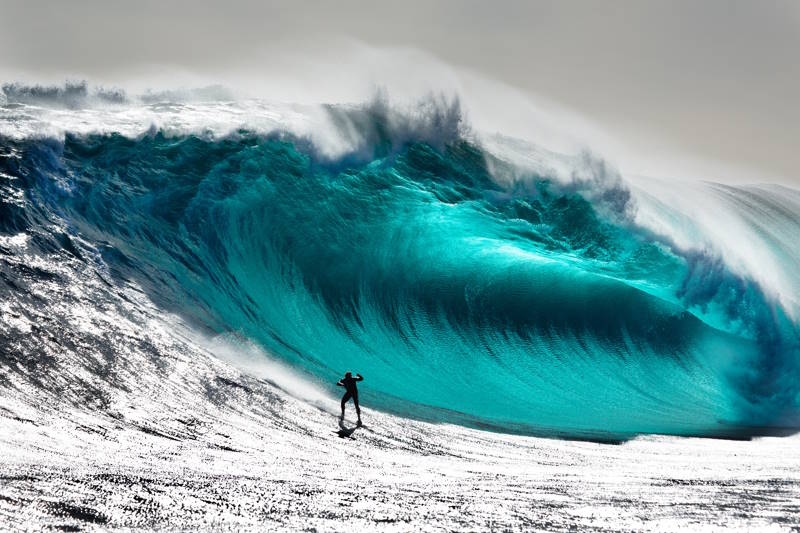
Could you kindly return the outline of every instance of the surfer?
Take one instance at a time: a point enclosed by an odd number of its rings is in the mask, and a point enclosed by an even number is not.
[[[362,423],[360,416],[360,410],[358,398],[358,389],[355,383],[364,379],[358,372],[354,378],[351,372],[347,371],[344,377],[337,382],[338,386],[344,387],[346,391],[341,400],[341,414],[340,419],[343,420],[345,412],[345,405],[348,400],[352,398],[353,400],[358,418],[357,424],[360,426]]]

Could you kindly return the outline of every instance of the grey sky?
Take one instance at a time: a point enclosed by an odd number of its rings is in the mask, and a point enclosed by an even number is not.
[[[405,1],[379,2],[267,2],[229,1],[211,5],[198,2],[20,1],[0,0],[0,79],[22,78],[35,81],[80,77],[105,81],[134,76],[156,64],[167,74],[171,68],[212,75],[237,65],[269,71],[272,66],[261,61],[288,49],[330,52],[340,38],[351,38],[376,47],[417,48],[459,68],[464,68],[561,104],[590,118],[636,149],[681,153],[752,169],[759,179],[800,182],[800,1],[539,2]]]

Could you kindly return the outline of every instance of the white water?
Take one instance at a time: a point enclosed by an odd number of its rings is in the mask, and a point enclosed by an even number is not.
[[[14,252],[2,259],[12,268],[33,267],[61,276],[62,282],[42,277],[3,301],[0,325],[8,355],[0,369],[0,440],[4,481],[0,489],[0,517],[13,528],[39,529],[45,526],[252,529],[313,527],[399,530],[521,528],[560,529],[596,527],[643,530],[799,527],[797,437],[739,442],[651,437],[615,446],[501,435],[446,425],[432,425],[365,410],[366,429],[353,432],[354,440],[337,436],[336,401],[318,385],[234,337],[210,339],[155,307],[134,284],[121,289],[78,262],[29,254],[26,236],[11,236],[0,243]],[[776,205],[797,214],[797,192],[759,189],[772,202],[770,210],[755,200],[748,210],[714,186],[637,181],[635,221],[681,246],[719,254],[732,267],[754,278],[788,310],[796,310],[797,258],[793,251],[794,226],[783,224],[767,239],[758,217],[779,217]],[[106,105],[69,111],[32,106],[2,108],[0,134],[18,137],[103,131],[137,136],[155,126],[172,135],[189,131],[225,135],[240,127],[269,132],[279,127],[310,137],[330,154],[357,148],[357,136],[343,138],[320,108],[247,102]],[[542,149],[529,164],[571,177],[573,160]],[[510,157],[503,144],[496,153]]]

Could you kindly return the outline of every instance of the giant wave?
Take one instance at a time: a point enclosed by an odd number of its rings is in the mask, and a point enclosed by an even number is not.
[[[564,156],[498,136],[482,138],[465,128],[457,106],[427,102],[418,115],[394,112],[386,102],[325,108],[326,123],[343,147],[333,151],[313,135],[280,126],[286,115],[270,114],[269,127],[236,129],[221,134],[197,128],[96,127],[82,115],[74,124],[34,134],[29,124],[52,125],[67,112],[50,115],[27,101],[6,104],[0,138],[0,176],[4,181],[0,233],[34,235],[41,250],[65,249],[119,284],[136,283],[161,309],[179,314],[204,331],[242,336],[307,374],[329,381],[349,367],[368,377],[363,403],[397,413],[508,431],[572,437],[625,438],[641,433],[740,437],[800,423],[797,251],[792,240],[800,233],[800,192],[774,186],[734,186],[709,183],[680,184],[622,178],[594,155]],[[146,102],[147,109],[164,108],[204,118],[217,108]],[[127,120],[129,103],[120,97],[114,117],[117,125]],[[535,166],[510,155],[537,153]],[[76,238],[91,244],[91,253],[74,245]]]

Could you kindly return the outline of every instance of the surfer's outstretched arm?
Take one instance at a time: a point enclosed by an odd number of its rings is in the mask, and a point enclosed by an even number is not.
[[[362,381],[364,379],[359,372],[358,374],[357,372],[355,379],[357,381]]]
[[[342,381],[343,380],[338,380],[340,381],[337,381],[336,385],[339,386],[344,387],[344,385]]]

